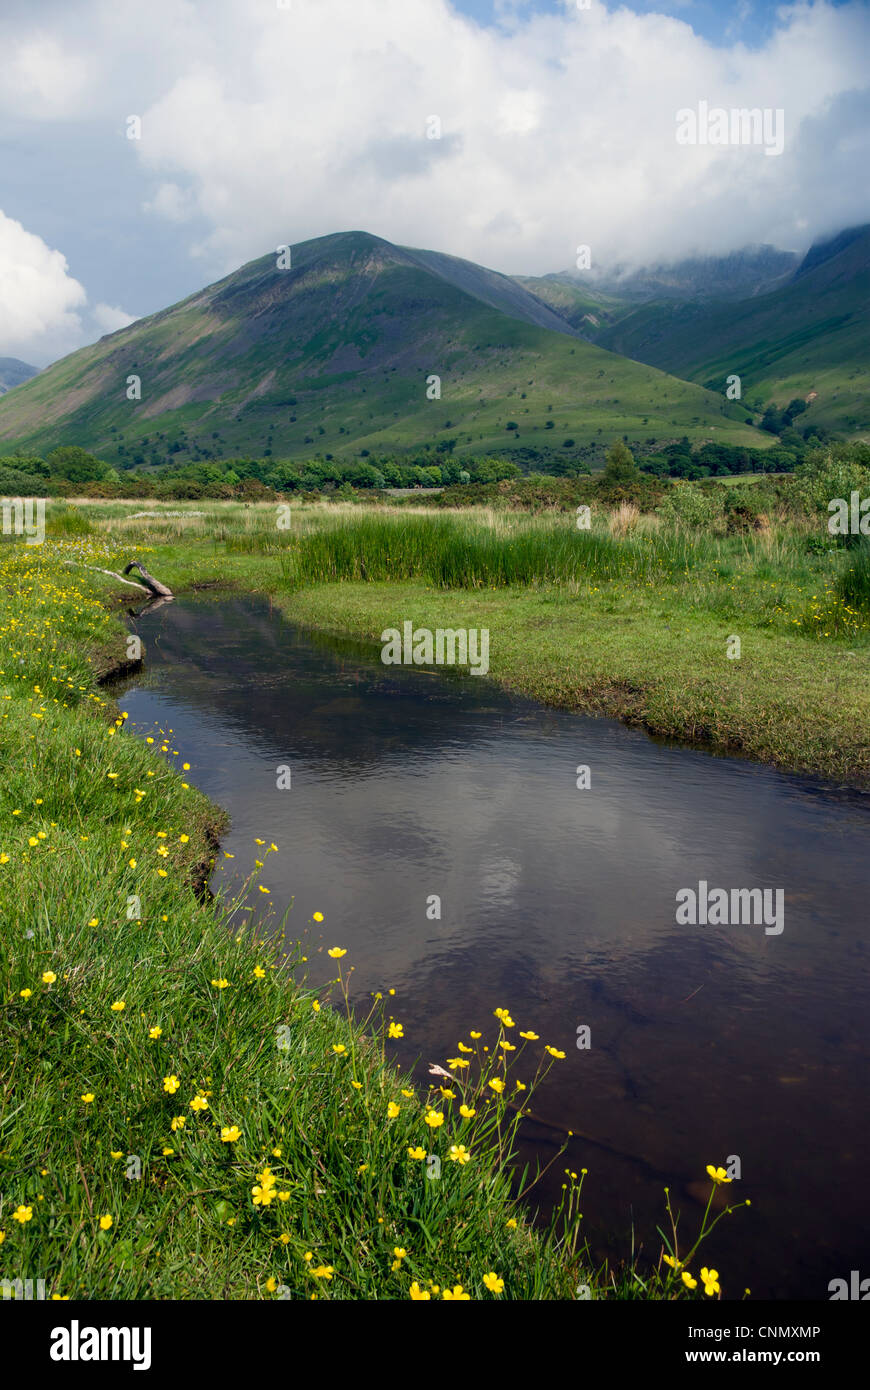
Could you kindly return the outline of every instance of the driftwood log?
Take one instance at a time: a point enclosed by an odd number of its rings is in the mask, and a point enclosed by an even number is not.
[[[171,590],[153,577],[139,562],[132,562],[125,567],[123,574],[128,575],[134,568],[138,571],[142,585],[146,587],[152,594],[166,598],[173,597]]]

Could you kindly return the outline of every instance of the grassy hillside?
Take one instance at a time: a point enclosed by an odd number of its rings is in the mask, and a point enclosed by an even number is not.
[[[412,449],[453,439],[457,453],[561,448],[565,441],[606,444],[617,433],[635,440],[681,437],[758,445],[766,440],[745,423],[745,412],[723,398],[583,342],[538,299],[504,276],[434,253],[406,251],[365,233],[348,233],[304,243],[292,250],[292,269],[278,270],[274,254],[258,260],[175,306],[148,317],[59,362],[0,403],[0,442],[44,451],[61,443],[81,444],[116,464],[163,462],[169,449],[183,452],[197,442],[218,457],[236,453],[290,456]],[[141,378],[141,400],[127,400],[127,377]],[[427,399],[427,378],[441,378],[441,398]]]
[[[814,397],[801,422],[861,435],[870,430],[870,334],[867,317],[870,306],[870,227],[811,250],[793,279],[777,291],[735,303],[711,305],[651,302],[602,330],[595,340],[603,346],[717,390],[723,389],[726,377],[733,372],[741,376],[744,396],[784,406],[794,397]]]

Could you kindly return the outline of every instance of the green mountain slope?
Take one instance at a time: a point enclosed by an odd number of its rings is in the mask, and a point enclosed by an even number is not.
[[[852,434],[867,433],[870,422],[870,226],[846,231],[827,243],[813,247],[787,284],[774,291],[735,303],[719,304],[649,302],[596,334],[598,344],[717,390],[723,389],[726,377],[734,372],[741,377],[744,398],[785,406],[794,397],[810,398],[810,408],[801,418],[802,424],[816,423]]]
[[[0,401],[0,442],[43,451],[61,443],[81,444],[114,463],[162,461],[167,451],[206,449],[216,455],[271,453],[286,457],[416,449],[454,438],[457,453],[533,448],[556,453],[566,442],[606,444],[616,433],[634,439],[682,437],[759,445],[769,439],[745,423],[745,411],[716,395],[590,345],[546,304],[510,279],[453,257],[402,248],[357,231],[317,239],[292,247],[292,269],[277,269],[275,254],[253,261],[215,285],[67,357]],[[141,400],[126,399],[129,376],[141,378]],[[436,375],[441,379],[441,399],[427,399],[427,380]]]

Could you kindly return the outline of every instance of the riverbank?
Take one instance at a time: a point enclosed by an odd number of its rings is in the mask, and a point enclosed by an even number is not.
[[[245,901],[269,890],[269,857],[280,852],[263,826],[243,889],[233,901],[215,902],[201,891],[218,849],[224,816],[186,780],[184,756],[169,731],[152,745],[126,734],[123,715],[96,680],[127,655],[125,627],[106,608],[120,596],[109,579],[67,567],[70,549],[49,544],[36,550],[8,547],[0,567],[0,747],[7,772],[0,797],[0,967],[4,997],[0,1049],[4,1060],[0,1161],[0,1276],[44,1282],[50,1297],[80,1299],[355,1298],[573,1298],[582,1284],[593,1297],[688,1297],[686,1288],[666,1264],[635,1274],[616,1257],[613,1269],[590,1270],[578,1228],[582,1174],[567,1178],[563,1208],[548,1230],[530,1228],[508,1177],[517,1114],[510,1095],[530,1101],[535,1085],[518,1092],[498,1040],[513,1038],[524,1073],[542,1074],[561,1059],[504,1010],[480,1039],[471,1033],[443,1063],[452,1074],[422,1096],[389,1063],[390,1036],[399,1027],[413,1036],[413,1020],[380,1015],[355,1022],[341,1011],[350,958],[324,922],[308,924],[334,955],[337,984],[330,993],[306,986],[304,949],[281,961],[283,939],[257,939],[245,930]],[[80,543],[75,563],[99,563],[104,556]]]
[[[435,557],[442,570],[457,569],[450,588],[399,568],[426,567],[426,547],[441,543],[430,517],[412,513],[372,523],[356,507],[295,509],[289,531],[276,531],[274,507],[216,510],[126,522],[116,503],[86,507],[97,534],[110,531],[126,557],[140,556],[177,591],[218,587],[265,593],[294,621],[380,643],[381,632],[409,620],[419,628],[488,628],[490,635],[490,676],[505,687],[558,707],[613,716],[663,738],[680,740],[859,788],[870,788],[870,616],[842,599],[836,589],[844,555],[814,550],[793,526],[771,533],[717,537],[661,530],[617,538],[593,531],[582,572],[559,572],[560,557],[572,535],[572,517],[556,523],[496,518],[484,512],[458,520],[458,545]],[[363,533],[374,525],[395,527],[416,555],[399,556],[399,547]],[[478,545],[478,573],[466,575],[468,545]],[[479,531],[492,532],[493,542],[480,545]],[[510,564],[526,581],[511,582]]]

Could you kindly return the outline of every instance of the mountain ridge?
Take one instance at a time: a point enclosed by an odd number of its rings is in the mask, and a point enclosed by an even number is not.
[[[565,319],[509,277],[443,253],[400,247],[365,232],[341,232],[294,245],[285,269],[274,254],[255,259],[213,284],[66,357],[0,402],[0,440],[42,450],[58,443],[79,443],[120,466],[161,461],[168,451],[202,457],[243,453],[296,457],[329,450],[337,456],[391,450],[401,453],[425,447],[546,457],[567,447],[598,449],[619,433],[635,440],[681,437],[757,445],[768,441],[746,422],[746,411],[714,394],[592,345]],[[127,399],[128,383],[138,378],[141,399]]]

